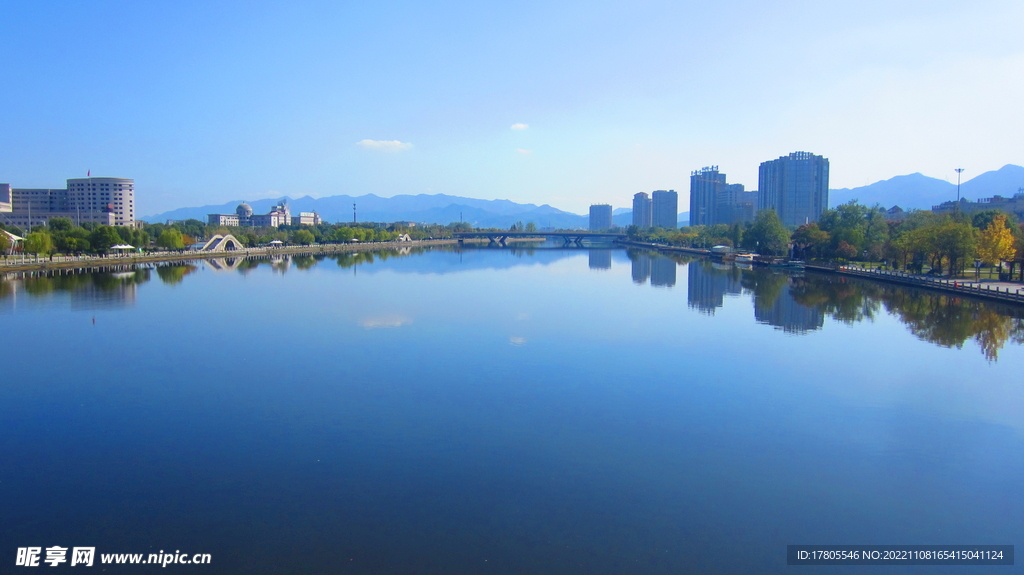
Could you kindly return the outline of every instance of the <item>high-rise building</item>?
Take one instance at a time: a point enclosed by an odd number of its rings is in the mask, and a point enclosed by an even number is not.
[[[71,211],[84,211],[88,208],[93,210],[108,211],[114,215],[114,225],[121,226],[133,226],[135,222],[134,189],[134,183],[133,179],[100,177],[67,179],[67,185],[68,205]]]
[[[613,227],[612,218],[612,206],[607,204],[596,204],[590,206],[590,212],[589,227],[590,231],[596,231],[607,230]]]
[[[745,191],[743,184],[726,184],[719,193],[716,204],[715,213],[715,224],[733,224],[753,221],[756,213],[758,191]]]
[[[726,184],[726,175],[718,172],[718,166],[710,166],[691,172],[689,218],[690,226],[703,225],[710,225],[717,223],[715,218],[718,199],[721,190]]]
[[[678,225],[677,221],[678,217],[678,194],[673,190],[658,190],[653,192],[651,200],[652,206],[651,216],[652,226],[669,229],[676,228]]]
[[[37,189],[11,188],[9,184],[0,184],[0,220],[26,230],[38,225],[47,225],[50,219],[58,217],[69,219],[76,224],[89,223],[133,227],[135,223],[134,181],[129,178],[90,178],[68,179],[66,189]]]
[[[643,192],[634,194],[632,216],[632,224],[644,229],[652,227],[652,202],[647,193]]]
[[[783,156],[775,160],[763,162],[760,166],[759,177],[758,209],[774,209],[785,226],[797,226],[817,221],[828,204],[828,183],[829,163],[827,158],[806,152],[795,152],[787,156]]]

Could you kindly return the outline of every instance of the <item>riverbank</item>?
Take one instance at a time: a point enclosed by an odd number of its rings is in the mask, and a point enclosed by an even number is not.
[[[334,253],[380,250],[394,250],[412,247],[457,245],[458,241],[454,239],[440,239],[438,240],[421,240],[406,242],[375,242],[328,244],[319,244],[300,246],[248,248],[240,250],[212,252],[192,251],[152,252],[140,254],[109,255],[105,257],[93,256],[56,256],[52,261],[48,258],[36,260],[26,258],[21,260],[10,257],[5,260],[0,260],[0,272],[46,271],[55,270],[89,270],[106,267],[139,264],[150,264],[191,260],[222,258],[241,258],[255,256]]]
[[[1015,304],[1024,304],[1024,285],[1010,282],[975,282],[952,279],[936,278],[902,272],[862,268],[853,265],[837,266],[809,265],[805,268],[815,271],[858,277],[881,281],[958,293],[964,295],[992,299]],[[669,246],[631,241],[620,241],[622,245],[651,249],[662,252],[681,253],[710,256],[709,250]]]

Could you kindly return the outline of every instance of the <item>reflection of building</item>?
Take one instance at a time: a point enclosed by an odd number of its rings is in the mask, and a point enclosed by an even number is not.
[[[235,227],[278,227],[282,225],[292,225],[291,210],[284,199],[279,204],[272,206],[268,214],[255,215],[251,207],[246,203],[241,203],[236,209],[236,214],[208,214],[208,224],[213,225]]]
[[[632,278],[635,283],[643,285],[651,275],[651,257],[647,252],[641,251],[628,251],[631,262],[631,266]]]
[[[731,266],[720,269],[715,268],[709,261],[695,261],[687,264],[688,280],[688,307],[708,315],[714,315],[716,309],[722,307],[725,295],[738,295],[742,292],[737,270]]]
[[[645,229],[652,226],[652,205],[651,200],[645,192],[639,192],[634,195],[632,213],[632,224],[641,228]]]
[[[678,194],[673,190],[657,190],[652,193],[651,202],[652,207],[651,216],[652,226],[668,229],[676,228],[678,216]]]
[[[817,221],[828,203],[829,162],[826,158],[805,152],[795,152],[775,160],[763,162],[760,167],[759,180],[758,209],[774,209],[785,226],[797,226]]]
[[[90,223],[133,227],[135,223],[134,194],[134,180],[121,178],[91,177],[87,178],[67,179],[67,189],[31,189],[11,188],[9,184],[0,184],[0,220],[27,230],[36,225],[46,225],[51,218],[66,218],[77,224]]]
[[[667,257],[653,257],[651,264],[651,285],[658,287],[673,287],[676,282],[676,272],[677,265],[675,261]]]
[[[755,305],[754,309],[756,321],[774,326],[788,333],[801,334],[823,328],[824,314],[820,308],[801,305],[795,301],[790,291],[790,286],[787,281],[785,288],[774,301],[770,307],[762,307]]]
[[[589,231],[598,231],[607,230],[613,227],[612,218],[612,206],[607,204],[596,204],[590,206]]]
[[[140,279],[136,272],[97,273],[93,275],[91,282],[76,287],[70,291],[70,306],[72,310],[115,309],[134,305],[137,293],[137,283],[148,281],[148,270]]]
[[[589,265],[589,269],[602,270],[611,269],[612,253],[611,249],[591,249],[588,251]]]

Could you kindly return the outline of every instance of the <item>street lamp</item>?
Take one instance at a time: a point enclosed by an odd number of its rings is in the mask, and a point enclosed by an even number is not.
[[[958,173],[957,194],[957,205],[959,209],[960,195],[961,173],[965,170],[962,168],[957,168],[954,170]]]

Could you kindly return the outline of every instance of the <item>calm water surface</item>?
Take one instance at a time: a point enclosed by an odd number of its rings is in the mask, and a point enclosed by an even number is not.
[[[319,574],[642,574],[786,572],[786,544],[1021,544],[1024,540],[1024,346],[1024,324],[1010,307],[816,274],[794,275],[621,250],[440,250],[244,262],[217,261],[131,272],[0,281],[0,322],[4,339],[0,396],[0,572],[12,571],[17,546],[97,546],[97,553],[210,552],[213,566],[168,566],[166,572]],[[963,568],[817,568],[815,572],[963,572]],[[108,566],[108,572],[152,571],[154,567]]]

